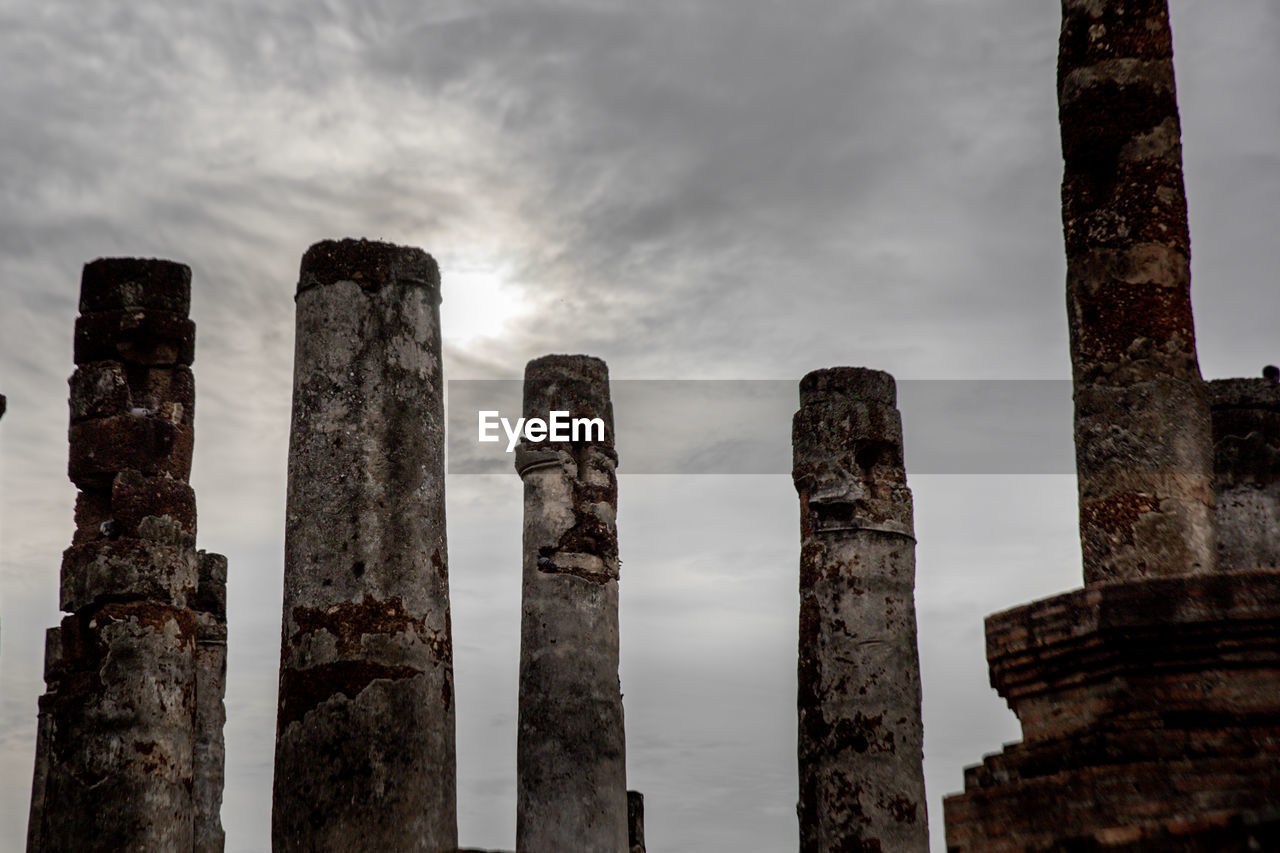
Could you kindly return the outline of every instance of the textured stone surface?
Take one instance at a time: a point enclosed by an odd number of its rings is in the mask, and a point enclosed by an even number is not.
[[[191,273],[184,265],[155,260],[105,259],[85,266],[76,336],[77,369],[70,381],[69,473],[78,488],[73,543],[63,555],[60,602],[69,615],[46,636],[46,694],[40,698],[36,758],[28,838],[28,851],[222,850],[222,834],[202,831],[218,822],[222,780],[222,686],[225,675],[225,595],[210,594],[222,604],[216,612],[198,612],[203,563],[218,561],[220,583],[225,585],[225,560],[195,552],[196,506],[189,484],[195,387],[188,367],[194,348],[194,325],[186,318]],[[205,635],[220,638],[219,662],[202,660]],[[217,713],[202,713],[201,702],[216,695]]]
[[[523,580],[517,756],[517,849],[531,853],[625,853],[629,848],[623,712],[619,678],[617,479],[607,367],[601,360],[585,356],[549,356],[529,362],[525,373],[524,416],[546,419],[551,410],[569,411],[571,417],[603,418],[607,427],[605,441],[521,443],[515,461],[524,485]]]
[[[297,297],[297,329],[286,523],[284,604],[273,806],[274,850],[375,849],[437,853],[456,850],[455,722],[445,523],[443,387],[440,359],[439,278],[435,262],[421,250],[365,241],[348,240],[316,244],[303,257]]]
[[[801,504],[800,621],[798,678],[800,850],[804,853],[824,851],[928,851],[928,836],[922,761],[921,693],[914,599],[915,568],[912,501],[904,470],[901,426],[892,376],[882,372],[857,368],[836,368],[809,373],[800,384],[800,407],[793,420],[794,480]]]
[[[1280,569],[1280,384],[1266,378],[1217,380],[1209,383],[1212,408],[1216,497],[1215,501],[1218,567],[1223,571],[1259,568]]]
[[[1068,256],[1068,302],[1076,393],[1076,430],[1085,588],[988,616],[986,629],[991,682],[1018,717],[1024,738],[965,771],[965,791],[943,800],[949,853],[1029,853],[1107,851],[1248,851],[1278,849],[1280,835],[1280,571],[1258,567],[1275,529],[1258,524],[1260,503],[1221,503],[1214,516],[1214,470],[1217,496],[1263,492],[1274,460],[1274,390],[1236,380],[1214,384],[1213,422],[1209,419],[1209,388],[1199,378],[1189,297],[1189,250],[1166,0],[1064,0],[1059,72],[1059,97],[1064,157],[1063,214]]]
[[[628,819],[628,841],[630,853],[646,853],[644,830],[644,795],[638,791],[627,791]]]
[[[195,687],[195,621],[190,611],[144,601],[110,604],[64,618],[61,627],[61,656],[53,669],[49,692],[41,699],[41,711],[49,721],[48,759],[40,821],[40,851],[191,850],[193,818],[191,796],[193,768],[192,721]]]
[[[1249,840],[1274,839],[1280,804],[1280,571],[1251,571],[1149,579],[1086,588],[996,614],[987,619],[987,641],[992,683],[1019,717],[1024,739],[965,771],[965,792],[945,800],[948,851],[1140,850],[1249,850]]]
[[[1059,109],[1064,167],[1062,209],[1068,266],[1067,301],[1076,401],[1076,437],[1082,547],[1086,583],[1213,571],[1214,557],[1211,433],[1207,401],[1197,362],[1190,298],[1190,253],[1168,14],[1165,1],[1064,0],[1058,74]]]
[[[192,602],[196,613],[196,640],[195,673],[196,689],[193,740],[194,769],[192,794],[193,804],[193,853],[218,853],[224,849],[225,837],[220,815],[223,795],[225,767],[225,750],[222,733],[226,718],[224,701],[226,680],[227,644],[226,590],[227,562],[224,556],[200,551],[199,556],[199,585]]]

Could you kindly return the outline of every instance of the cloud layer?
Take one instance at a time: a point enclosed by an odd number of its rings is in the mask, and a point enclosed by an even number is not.
[[[828,364],[869,364],[906,379],[1064,379],[1067,375],[1054,69],[1058,6],[1005,0],[885,2],[698,0],[676,4],[602,2],[266,2],[97,4],[0,1],[0,227],[0,390],[10,401],[0,429],[0,686],[0,847],[18,849],[24,835],[44,628],[55,624],[58,557],[70,540],[72,490],[65,477],[66,381],[80,265],[100,255],[151,255],[189,262],[194,272],[193,316],[199,327],[196,486],[201,508],[201,545],[231,557],[231,645],[226,822],[229,851],[262,850],[267,838],[293,322],[291,299],[301,253],[319,238],[365,236],[424,247],[442,263],[448,378],[518,378],[526,360],[555,350],[604,356],[615,379],[791,379]],[[797,516],[787,477],[630,477],[622,460],[623,650],[631,784],[647,792],[650,850],[770,850],[794,847],[794,676]],[[1252,375],[1275,354],[1274,213],[1280,193],[1280,115],[1272,108],[1280,64],[1280,10],[1268,0],[1240,0],[1228,9],[1172,2],[1195,262],[1192,273],[1205,375]],[[941,851],[940,796],[961,786],[960,768],[1017,735],[1016,723],[986,686],[981,615],[1079,583],[1073,477],[915,476],[929,808]],[[519,481],[506,477],[451,477],[448,485],[457,668],[462,841],[509,848],[514,834],[514,731],[519,549]]]

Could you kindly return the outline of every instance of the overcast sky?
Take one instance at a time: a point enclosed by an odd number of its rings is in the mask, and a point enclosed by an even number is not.
[[[904,379],[1064,379],[1069,377],[1058,190],[1061,173],[1054,82],[1059,6],[1050,0],[560,2],[525,0],[85,4],[63,0],[0,0],[0,388],[10,408],[0,425],[0,849],[20,849],[26,826],[44,628],[56,624],[59,553],[71,542],[73,490],[66,478],[66,398],[80,267],[97,256],[156,255],[192,266],[198,400],[194,482],[200,505],[200,546],[230,557],[230,657],[224,821],[231,853],[268,849],[295,288],[299,256],[316,240],[360,235],[426,248],[442,265],[446,376],[451,379],[519,378],[526,360],[553,351],[603,356],[616,379],[795,379],[830,365],[876,366]],[[789,476],[629,476],[624,456],[620,492],[622,663],[630,786],[646,793],[650,853],[795,850],[795,660],[799,513]],[[1275,360],[1277,213],[1280,208],[1280,7],[1272,0],[1174,1],[1172,9],[1194,256],[1193,285],[1202,368],[1207,377],[1251,375]],[[934,850],[942,850],[941,797],[962,788],[962,768],[1017,736],[1016,721],[986,684],[982,616],[1080,583],[1073,476],[957,474],[914,474],[927,781]],[[458,720],[460,838],[464,844],[509,849],[514,843],[514,757],[519,600],[520,481],[510,475],[452,475],[447,482]],[[1070,424],[1046,440],[1061,453]]]

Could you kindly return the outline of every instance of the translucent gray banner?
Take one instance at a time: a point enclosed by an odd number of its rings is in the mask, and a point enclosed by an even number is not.
[[[791,418],[798,406],[798,380],[616,380],[611,383],[620,474],[791,474]],[[904,380],[897,383],[899,409],[902,413],[906,465],[909,474],[1074,474],[1072,387],[1070,380]],[[514,453],[508,451],[510,432],[500,424],[503,417],[514,430],[522,413],[522,380],[452,380],[447,383],[448,474],[514,474]],[[486,433],[492,440],[480,442],[481,413],[488,412]]]

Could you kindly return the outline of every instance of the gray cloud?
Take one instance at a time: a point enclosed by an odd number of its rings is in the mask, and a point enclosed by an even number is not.
[[[228,850],[261,850],[266,839],[292,349],[292,295],[300,253],[318,238],[361,235],[424,246],[444,268],[446,368],[449,378],[518,378],[527,359],[553,350],[601,354],[617,379],[790,379],[827,364],[866,364],[919,380],[1068,377],[1058,196],[1060,166],[1054,97],[1057,6],[1012,0],[770,4],[752,0],[639,5],[616,2],[257,2],[110,5],[16,0],[0,7],[0,288],[0,390],[10,401],[0,429],[0,683],[0,768],[13,783],[0,798],[0,847],[19,847],[25,824],[43,629],[55,623],[58,556],[70,540],[72,490],[66,480],[65,405],[79,267],[97,255],[158,255],[192,264],[199,335],[196,486],[201,502],[201,545],[232,556]],[[795,498],[786,477],[629,478],[622,460],[623,674],[632,781],[648,793],[651,849],[770,850],[794,846]],[[1191,214],[1199,339],[1206,375],[1252,375],[1275,354],[1274,212],[1280,192],[1280,115],[1272,108],[1280,63],[1280,12],[1270,0],[1242,0],[1225,8],[1172,2]],[[1071,477],[915,477],[929,806],[940,851],[940,795],[960,787],[960,767],[1016,735],[1016,724],[985,683],[981,615],[1079,582]],[[510,476],[449,478],[464,842],[497,848],[512,844],[519,484]]]

